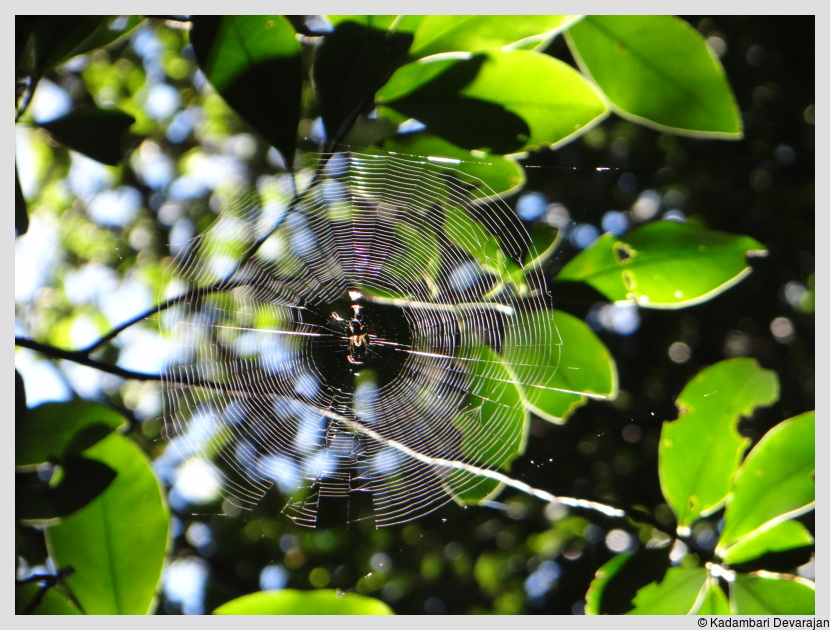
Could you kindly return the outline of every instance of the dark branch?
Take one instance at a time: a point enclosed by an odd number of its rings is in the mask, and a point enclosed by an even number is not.
[[[23,337],[15,337],[15,346],[31,349],[54,359],[62,359],[70,361],[127,379],[146,381],[161,381],[163,376],[156,374],[150,374],[137,372],[99,361],[88,356],[87,351],[69,351]]]

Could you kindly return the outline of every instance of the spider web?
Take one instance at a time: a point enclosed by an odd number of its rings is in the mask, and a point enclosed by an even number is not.
[[[224,211],[211,228],[184,247],[168,270],[182,294],[158,317],[161,330],[176,352],[162,375],[166,426],[191,455],[216,458],[227,499],[240,507],[253,507],[274,484],[289,499],[283,512],[300,524],[314,526],[331,500],[370,497],[368,512],[349,509],[347,519],[373,518],[378,526],[401,523],[429,513],[450,501],[476,502],[494,495],[502,483],[522,487],[499,472],[523,451],[528,419],[522,396],[529,388],[546,388],[559,363],[561,346],[541,271],[522,264],[536,255],[521,222],[485,185],[443,161],[416,156],[340,153],[319,156],[312,167],[294,177],[294,191],[263,184]]]

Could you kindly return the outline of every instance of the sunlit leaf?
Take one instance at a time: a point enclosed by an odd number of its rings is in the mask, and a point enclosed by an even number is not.
[[[304,591],[286,589],[278,591],[266,591],[249,594],[230,601],[222,605],[213,612],[218,615],[389,615],[394,614],[386,604],[378,600],[352,593],[343,593],[333,590],[324,590]]]
[[[385,151],[421,156],[427,156],[447,159],[447,167],[453,174],[462,179],[470,175],[470,181],[480,180],[486,184],[486,189],[478,186],[469,192],[472,198],[478,200],[490,199],[496,196],[505,197],[522,188],[526,180],[524,169],[517,161],[502,156],[474,154],[427,132],[420,132],[396,135],[383,140],[382,146]]]
[[[735,476],[734,487],[724,515],[724,524],[717,552],[723,555],[734,544],[744,537],[771,527],[779,522],[798,515],[810,509],[815,500],[815,412],[809,412],[784,421],[769,431],[751,451]]]
[[[117,165],[123,158],[122,140],[125,133],[135,121],[134,117],[120,110],[113,108],[102,109],[91,107],[74,110],[62,117],[41,125],[62,144],[107,165]]]
[[[83,452],[85,456],[99,461],[116,470],[118,475],[106,491],[91,503],[46,530],[47,547],[58,568],[72,566],[75,572],[65,580],[86,614],[145,614],[151,609],[160,577],[168,540],[169,515],[163,501],[160,487],[147,458],[133,442],[118,434],[113,434]]]
[[[661,488],[667,502],[676,514],[679,530],[684,531],[699,517],[712,512],[723,504],[732,486],[732,480],[749,441],[738,433],[737,426],[740,418],[750,416],[757,407],[771,404],[778,399],[778,379],[776,373],[761,368],[753,358],[736,358],[717,363],[698,373],[681,392],[676,402],[679,412],[678,420],[663,424],[658,453],[658,465]]]
[[[632,601],[638,590],[650,582],[657,582],[663,579],[670,565],[669,555],[670,547],[661,548],[641,548],[635,552],[616,555],[597,570],[586,594],[585,612],[592,615],[605,614],[624,614],[633,608]]]
[[[768,553],[782,552],[808,546],[814,543],[813,537],[802,523],[793,520],[789,520],[780,523],[772,528],[761,531],[754,535],[747,535],[725,549],[722,558],[725,562],[732,564],[738,564],[759,558]]]
[[[627,614],[679,615],[693,612],[694,606],[707,584],[708,574],[705,568],[686,568],[676,567],[669,569],[661,581],[651,583],[639,590],[633,601],[635,607]]]
[[[117,412],[100,404],[89,401],[71,401],[56,403],[46,403],[29,410],[26,420],[17,430],[15,438],[16,442],[15,466],[33,465],[50,461],[55,462],[60,461],[68,447],[72,444],[77,452],[91,445],[116,429],[126,424],[125,418]],[[76,441],[81,433],[81,442]]]
[[[762,245],[750,237],[699,228],[673,221],[657,221],[643,226],[621,236],[606,233],[568,263],[557,276],[558,280],[579,281],[587,283],[613,301],[635,301],[641,306],[651,308],[681,308],[704,302],[721,293],[737,283],[752,271],[746,260],[748,255],[759,255],[766,252]]]
[[[234,109],[282,153],[289,168],[293,161],[300,115],[300,101],[303,82],[303,67],[295,31],[284,17],[280,16],[194,16],[190,34],[197,61],[210,82],[227,102]]]
[[[566,38],[580,68],[597,83],[618,113],[639,123],[670,131],[706,137],[739,138],[743,135],[739,110],[720,62],[708,49],[702,36],[691,25],[676,17],[665,15],[588,15],[567,31]]]
[[[734,582],[730,583],[731,598],[736,614],[747,615],[815,615],[815,585],[807,580],[788,575],[760,572],[753,574],[736,574]]]
[[[327,15],[326,18],[335,27],[345,22],[351,22],[371,28],[386,30],[391,32],[404,33],[413,33],[424,16],[416,15]]]
[[[464,51],[475,52],[490,48],[499,48],[507,45],[541,40],[567,28],[576,20],[578,16],[516,15],[428,15],[423,18],[415,31],[415,38],[410,51],[412,57],[421,57],[451,51]]]
[[[505,334],[510,341],[505,352],[505,359],[515,373],[517,381],[523,384],[522,389],[523,398],[534,413],[552,422],[561,423],[577,408],[587,400],[586,395],[608,398],[613,398],[617,391],[617,376],[615,364],[608,350],[584,322],[564,311],[548,311],[519,316],[531,320],[515,328],[509,325]],[[542,360],[541,354],[555,345],[559,346],[560,359],[558,365]],[[523,339],[512,339],[510,333],[515,330],[522,331]],[[539,373],[541,364],[549,366],[546,372]]]
[[[714,579],[710,577],[705,590],[703,598],[699,606],[694,612],[697,615],[727,615],[731,614],[731,610],[729,602],[726,595],[721,587]]]
[[[567,64],[537,52],[519,50],[507,52],[493,50],[485,53],[453,58],[432,58],[408,64],[398,69],[377,95],[378,102],[424,123],[430,132],[460,147],[502,154],[565,143],[597,122],[606,114],[606,108],[592,85]]]
[[[314,66],[314,75],[316,87],[319,94],[321,114],[328,138],[342,139],[357,116],[372,107],[374,94],[404,60],[412,38],[412,34],[388,31],[373,25],[366,25],[351,21],[344,21],[336,26],[334,32],[326,35],[318,49]]]

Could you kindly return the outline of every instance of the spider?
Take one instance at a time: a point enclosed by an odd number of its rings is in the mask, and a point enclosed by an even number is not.
[[[357,304],[352,304],[353,315],[349,320],[345,320],[336,313],[332,313],[332,318],[339,322],[344,322],[349,346],[349,354],[346,360],[355,365],[363,365],[370,341],[370,336],[365,325],[361,311],[361,306]]]

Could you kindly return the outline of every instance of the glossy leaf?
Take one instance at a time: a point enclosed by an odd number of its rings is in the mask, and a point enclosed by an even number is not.
[[[634,552],[616,555],[597,570],[586,594],[585,612],[592,615],[603,614],[624,614],[633,608],[632,601],[639,589],[649,583],[661,581],[670,566],[669,554],[670,546],[661,548],[641,548]]]
[[[578,16],[514,15],[428,15],[423,18],[415,31],[415,38],[410,51],[411,56],[420,57],[453,51],[463,51],[474,52],[492,48],[500,48],[508,45],[542,40],[569,27],[576,20]]]
[[[326,35],[318,49],[314,66],[314,75],[316,87],[319,94],[322,119],[328,138],[342,139],[358,115],[372,107],[374,94],[404,60],[412,38],[412,34],[387,31],[374,25],[366,25],[351,21],[346,21],[337,25],[334,32]]]
[[[755,574],[737,574],[734,581],[730,585],[731,599],[735,613],[743,615],[815,615],[815,584],[795,576],[760,572]]]
[[[289,167],[293,161],[300,115],[300,101],[303,82],[303,67],[295,31],[283,16],[237,16],[196,16],[192,18],[193,27],[190,34],[197,61],[207,78],[229,105],[262,134],[282,154]]]
[[[16,443],[15,466],[34,465],[47,462],[59,462],[71,444],[75,447],[75,452],[83,450],[109,433],[126,424],[125,418],[117,412],[100,404],[88,401],[46,403],[29,410],[26,422],[17,428],[15,439]],[[80,433],[81,442],[77,442]]]
[[[399,134],[385,139],[382,144],[383,150],[391,152],[412,155],[445,158],[447,162],[447,169],[461,179],[475,183],[477,187],[468,194],[475,200],[485,200],[497,197],[505,197],[522,188],[526,180],[524,169],[517,161],[505,157],[494,155],[481,156],[456,146],[427,132],[422,131],[405,134]],[[484,182],[485,187],[479,186],[478,181]]]
[[[641,306],[651,308],[681,308],[704,302],[721,293],[737,283],[751,272],[746,256],[766,254],[764,247],[751,237],[698,228],[673,221],[656,221],[619,236],[607,233],[581,252],[562,269],[556,280],[586,282],[612,301],[635,301]]]
[[[732,480],[749,441],[738,433],[737,428],[740,418],[750,416],[757,407],[771,404],[778,399],[778,380],[775,373],[761,368],[753,358],[736,358],[717,363],[698,373],[681,392],[676,402],[679,412],[678,420],[664,423],[661,433],[658,455],[659,478],[664,497],[676,515],[679,531],[686,531],[696,519],[717,509],[723,504],[732,486]]]
[[[566,32],[567,40],[580,68],[594,80],[619,114],[636,122],[662,130],[698,136],[736,139],[742,137],[742,126],[738,108],[721,64],[708,49],[702,36],[690,25],[677,17],[662,15],[588,15]]]
[[[729,564],[738,564],[759,558],[768,553],[778,553],[812,545],[814,541],[813,537],[802,523],[792,520],[787,520],[771,528],[754,535],[748,535],[742,538],[725,550],[722,559]]]
[[[115,108],[102,109],[89,107],[74,110],[62,117],[40,125],[45,129],[60,143],[93,159],[112,166],[117,165],[123,159],[122,141],[125,133],[135,121],[135,117]]]
[[[724,525],[718,547],[718,554],[726,553],[728,548],[744,537],[767,529],[784,520],[801,514],[810,509],[815,500],[815,412],[809,412],[784,421],[765,434],[748,456],[735,476],[734,487],[724,515]]]
[[[521,386],[524,401],[534,413],[552,422],[561,423],[577,408],[585,403],[587,395],[603,398],[615,398],[617,391],[617,376],[615,364],[607,348],[583,321],[562,310],[519,315],[518,327],[508,324],[506,331],[507,342],[504,358]],[[549,361],[552,348],[558,355],[558,363]],[[513,338],[517,333],[522,338]]]
[[[72,566],[75,572],[65,580],[86,614],[146,614],[151,608],[160,577],[168,540],[169,515],[163,501],[160,487],[147,458],[133,442],[118,434],[113,434],[83,452],[85,456],[103,463],[117,471],[117,478],[95,501],[45,530],[49,552],[58,567]]]
[[[324,590],[304,591],[286,589],[277,591],[266,591],[249,594],[230,601],[217,608],[213,614],[222,615],[390,615],[395,613],[384,603],[375,599],[351,593],[343,593],[333,590]]]
[[[679,615],[692,613],[702,590],[707,587],[708,574],[705,568],[683,568],[669,568],[661,582],[652,582],[638,591],[633,601],[635,607],[627,614]]]
[[[378,93],[377,102],[424,123],[430,132],[460,147],[500,154],[513,153],[546,146],[557,146],[569,141],[601,120],[608,111],[593,86],[567,64],[537,52],[519,50],[507,52],[493,50],[484,53],[454,58],[431,58],[402,66]]]

